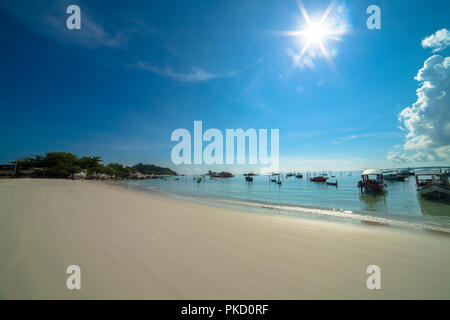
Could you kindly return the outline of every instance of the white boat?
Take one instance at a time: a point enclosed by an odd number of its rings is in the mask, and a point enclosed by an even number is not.
[[[406,177],[407,176],[398,173],[397,171],[389,170],[390,171],[385,171],[383,172],[383,176],[384,180],[399,181],[405,181]]]
[[[442,197],[446,197],[450,196],[450,186],[448,178],[446,174],[436,170],[427,170],[423,171],[416,172],[416,182],[417,192],[421,195],[428,198],[438,199]]]

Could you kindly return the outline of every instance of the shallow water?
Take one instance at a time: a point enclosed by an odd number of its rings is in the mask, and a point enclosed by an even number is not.
[[[124,185],[138,187],[145,190],[161,191],[183,196],[210,199],[216,199],[225,204],[246,204],[254,207],[276,209],[287,214],[306,213],[355,219],[359,219],[368,223],[423,225],[442,227],[446,230],[450,230],[450,200],[432,201],[421,198],[416,192],[414,175],[410,177],[404,182],[386,181],[388,192],[384,195],[361,194],[357,186],[361,172],[344,173],[334,172],[336,179],[331,177],[330,181],[338,180],[338,187],[320,183],[310,182],[306,176],[300,180],[294,177],[282,178],[282,185],[278,185],[270,181],[269,176],[255,176],[252,183],[245,182],[245,177],[241,175],[225,179],[206,177],[201,183],[197,183],[192,176],[180,177],[176,180],[173,176],[166,179],[154,179],[134,181],[124,181]]]

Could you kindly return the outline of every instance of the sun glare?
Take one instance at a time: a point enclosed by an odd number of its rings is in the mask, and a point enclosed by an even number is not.
[[[332,58],[325,45],[328,40],[339,40],[339,36],[345,33],[345,27],[342,23],[338,24],[336,22],[336,16],[330,17],[333,7],[333,1],[320,18],[316,20],[312,20],[305,9],[301,0],[298,0],[298,6],[302,16],[304,24],[303,28],[299,30],[287,32],[286,35],[297,37],[304,40],[301,51],[295,58],[296,61],[301,61],[302,57],[314,47],[318,48],[322,56],[328,61],[330,65],[333,65]],[[334,22],[330,25],[330,21]]]
[[[308,42],[315,43],[319,43],[323,41],[327,33],[326,29],[322,23],[311,23],[305,31],[305,35],[307,39]]]

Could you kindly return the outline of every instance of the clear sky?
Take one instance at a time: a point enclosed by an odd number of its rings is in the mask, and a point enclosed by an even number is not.
[[[334,1],[324,24],[331,34],[321,34],[322,51],[316,38],[300,57],[309,37],[299,31],[310,29],[295,0],[181,1],[25,1],[3,0],[0,4],[0,91],[0,162],[12,161],[17,157],[54,151],[67,151],[86,156],[99,155],[107,162],[119,162],[130,165],[140,162],[169,166],[177,171],[190,171],[188,167],[179,168],[171,163],[170,154],[175,142],[169,141],[172,130],[179,128],[193,129],[193,120],[202,120],[204,129],[251,128],[279,128],[281,168],[287,169],[357,169],[371,167],[381,168],[432,165],[450,165],[450,34],[450,0]],[[333,1],[303,0],[304,7],[313,22],[319,21]],[[66,7],[73,3],[81,8],[81,30],[68,30]],[[369,30],[366,25],[368,5],[377,4],[381,10],[381,29]]]

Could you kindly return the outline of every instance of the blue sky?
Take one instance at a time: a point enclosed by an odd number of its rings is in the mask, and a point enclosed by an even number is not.
[[[190,171],[191,167],[178,168],[171,163],[170,152],[175,143],[170,141],[172,130],[179,128],[193,129],[193,120],[202,120],[204,128],[257,128],[280,128],[280,166],[285,169],[348,169],[450,164],[449,64],[449,22],[450,2],[446,0],[422,1],[335,1],[328,17],[343,26],[345,31],[336,39],[324,39],[324,45],[331,58],[331,63],[324,58],[318,46],[312,46],[299,62],[292,58],[306,44],[303,36],[286,36],[286,31],[305,30],[305,21],[295,1],[132,1],[72,1],[2,1],[0,5],[0,39],[2,43],[0,79],[0,133],[3,138],[0,147],[0,161],[4,162],[32,154],[43,154],[47,151],[69,151],[81,155],[99,155],[107,162],[121,162],[129,165],[140,162],[169,166],[179,171]],[[66,7],[76,3],[81,9],[82,30],[67,30],[66,25]],[[368,30],[366,8],[373,3],[381,7],[381,30]],[[304,1],[303,5],[313,20],[319,19],[330,5],[330,1]],[[432,84],[436,92],[425,91],[428,104],[422,108],[416,91],[425,81]],[[422,68],[425,76],[421,81],[414,79]],[[440,70],[437,77],[428,70]]]

